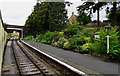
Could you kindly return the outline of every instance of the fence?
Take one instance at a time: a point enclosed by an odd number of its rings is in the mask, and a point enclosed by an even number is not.
[[[0,12],[0,73],[1,75],[1,70],[2,66],[1,68],[2,64],[3,58],[4,47],[6,42],[7,36],[7,32],[4,30],[3,23],[1,15],[1,10]]]

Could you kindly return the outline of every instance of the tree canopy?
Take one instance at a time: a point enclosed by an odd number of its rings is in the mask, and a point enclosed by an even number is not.
[[[117,21],[117,25],[120,25],[120,9],[117,9],[116,11]],[[110,10],[109,12],[106,16],[110,22],[111,22],[113,18],[112,13]]]
[[[67,13],[65,9],[65,4],[62,2],[48,2],[50,3],[46,2],[41,2],[43,3],[38,3],[34,6],[34,10],[33,11],[26,21],[25,25],[26,29],[25,32],[28,36],[28,34],[30,35],[34,35],[42,33],[45,33],[47,31],[59,31],[66,26],[67,17]]]
[[[87,23],[91,22],[91,20],[90,16],[86,15],[88,14],[84,12],[83,12],[79,13],[79,14],[77,18],[77,20],[79,23],[83,22],[83,24],[87,24]]]
[[[91,16],[92,14],[93,13],[97,11],[97,15],[98,27],[99,25],[99,11],[103,9],[103,8],[107,6],[108,7],[110,7],[106,5],[112,5],[114,6],[110,9],[113,13],[112,12],[113,16],[113,20],[111,21],[112,25],[114,25],[115,27],[116,23],[116,19],[117,19],[116,15],[115,11],[116,13],[116,8],[119,8],[119,2],[99,2],[99,0],[97,0],[98,2],[99,3],[93,2],[89,2],[87,1],[85,2],[81,5],[77,7],[79,12],[85,11],[89,11],[88,12]]]

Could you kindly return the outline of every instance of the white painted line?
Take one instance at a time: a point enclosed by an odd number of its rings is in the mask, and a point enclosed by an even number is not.
[[[81,75],[86,76],[90,76],[81,71],[65,63],[51,56],[47,54],[42,51],[41,51],[38,49],[25,42],[22,40],[21,40],[23,43],[34,49],[39,52],[48,57],[61,64],[73,71]]]

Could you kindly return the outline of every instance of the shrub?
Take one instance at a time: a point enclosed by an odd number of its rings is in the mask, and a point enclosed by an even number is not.
[[[83,29],[83,27],[78,25],[71,25],[71,26],[67,28],[64,30],[64,34],[69,37],[73,37],[72,36],[77,34],[78,32],[79,31]]]
[[[29,36],[24,37],[23,41],[24,40],[34,40],[31,35]]]
[[[85,43],[84,45],[83,43],[82,50],[85,52],[90,53],[91,51],[90,52],[91,44],[92,43]]]
[[[68,39],[67,42],[66,41],[63,48],[68,49],[74,49],[81,48],[77,46],[82,45],[85,43],[84,38],[83,36],[75,35],[73,37]],[[68,46],[69,46],[69,47],[68,48]]]
[[[80,22],[83,22],[83,24],[86,24],[91,22],[91,20],[90,16],[86,15],[88,14],[84,12],[83,12],[79,13],[79,14],[77,18],[77,20],[80,24]]]
[[[63,46],[64,49],[71,49],[70,45],[71,47],[71,45],[69,41],[66,41]]]
[[[105,49],[106,47],[107,46],[102,46],[100,42],[96,41],[93,43],[91,43],[90,48],[91,51],[96,53],[101,54],[107,51]]]
[[[109,55],[113,62],[114,61],[120,62],[119,59],[120,61],[120,44],[116,45],[112,45],[111,44],[110,49],[111,47]]]
[[[46,41],[44,42],[49,44],[52,43],[55,36],[57,36],[58,32],[53,32],[47,31],[49,32],[46,32],[43,38],[44,38],[43,41]]]
[[[109,31],[110,39],[109,44],[110,42],[110,50],[111,48],[112,50],[111,45],[115,46],[119,44],[119,39],[118,41],[119,36],[117,30],[118,27],[112,27],[111,25],[111,29]],[[102,47],[104,51],[105,50],[108,48],[106,48],[107,44],[107,40],[106,35],[107,37],[107,33],[105,29],[105,28],[106,27],[100,29],[100,42],[101,46],[105,46],[105,48]],[[106,51],[103,52],[106,53]]]
[[[63,37],[61,38],[57,41],[57,46],[61,48],[63,48],[64,44],[64,43],[68,40]]]
[[[75,45],[74,42],[74,38],[70,38],[64,43],[63,48],[66,49],[74,49],[75,48],[74,45]]]
[[[91,40],[91,38],[90,37],[86,37],[83,39],[87,42],[90,42]]]
[[[40,41],[43,39],[44,39],[44,35],[43,34],[39,34],[37,38],[36,39]]]
[[[52,40],[53,43],[58,41],[59,39],[63,37],[66,38],[64,34],[64,32],[57,32],[53,34],[53,42]]]
[[[47,41],[44,39],[41,40],[42,43],[46,43]]]
[[[74,38],[74,40],[73,40],[75,45],[83,45],[85,42],[84,37],[82,36],[78,38]]]
[[[79,52],[82,52],[82,45],[75,45],[75,46]]]

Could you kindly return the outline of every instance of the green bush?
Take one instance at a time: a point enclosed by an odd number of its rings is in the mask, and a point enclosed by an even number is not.
[[[108,54],[112,60],[113,61],[119,62],[120,58],[120,48],[119,50],[120,46],[120,42],[119,39],[120,37],[117,30],[119,28],[117,27],[112,27],[112,25],[110,30],[109,28],[109,32],[110,38],[109,37],[110,42],[109,40],[110,48],[109,47],[110,52]],[[95,42],[91,44],[90,50],[94,52],[99,54],[103,54],[106,55],[107,53],[107,36],[106,38],[107,34],[105,27],[104,27],[100,29],[99,33],[100,37],[100,41],[95,41]]]
[[[71,26],[67,28],[64,30],[64,34],[69,37],[73,37],[72,36],[77,34],[77,33],[83,29],[83,27],[78,25],[71,25]]]
[[[66,49],[75,49],[74,44],[75,46],[74,40],[76,39],[72,38],[70,38],[64,43],[63,48]]]
[[[43,39],[44,39],[44,34],[39,34],[37,38],[36,39],[40,41]]]
[[[42,43],[46,43],[47,41],[44,39],[41,40]]]
[[[83,36],[75,35],[73,37],[68,39],[67,42],[66,41],[63,48],[68,49],[76,49],[81,47],[77,47],[83,45],[85,43],[84,38]],[[69,46],[69,47],[68,48],[68,46]]]
[[[120,44],[116,45],[110,45],[110,49],[111,47],[109,55],[113,62],[114,61],[119,62],[120,63],[119,59],[120,61]]]
[[[73,40],[75,45],[83,45],[85,42],[84,37],[82,36],[78,38],[74,38],[74,40]]]
[[[82,45],[75,45],[76,48],[79,52],[83,52],[82,47]]]
[[[89,53],[91,52],[90,48],[91,50],[91,43],[85,43],[84,45],[83,43],[82,50],[81,51]]]
[[[90,17],[91,16],[86,15],[88,14],[84,12],[83,12],[79,13],[79,15],[77,16],[77,20],[79,23],[83,22],[83,24],[86,24],[91,22],[92,21]]]
[[[64,34],[64,32],[54,32],[53,39],[52,43],[53,42],[56,42],[61,38],[63,37],[66,38]]]
[[[72,48],[70,42],[68,41],[66,41],[63,46],[64,49],[71,49]]]
[[[45,39],[42,39],[42,42],[50,44],[50,42],[51,44],[53,40],[57,33],[55,32],[51,32],[49,31],[45,33],[43,38]]]
[[[24,37],[23,41],[24,40],[34,40],[31,35],[29,36]]]
[[[102,46],[100,42],[96,41],[93,43],[91,43],[90,48],[91,51],[94,52],[98,54],[102,54],[107,51],[105,49],[106,47],[107,46]]]
[[[63,48],[64,44],[64,43],[68,40],[63,37],[61,37],[57,42],[57,46],[61,48]]]
[[[110,41],[109,40],[110,47],[111,45],[115,46],[119,44],[119,39],[118,41],[119,36],[117,31],[118,27],[112,27],[112,25],[110,31],[109,29]],[[100,29],[100,42],[101,46],[107,46],[107,40],[106,35],[107,37],[107,33],[105,29],[105,28],[106,27]],[[102,47],[104,51],[105,50],[108,49],[106,47]],[[106,51],[103,52],[106,53]],[[112,49],[111,47],[109,48]]]

